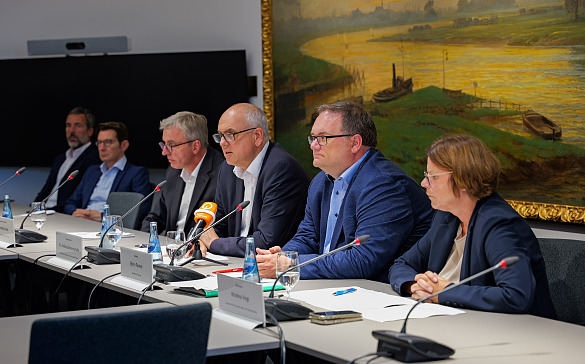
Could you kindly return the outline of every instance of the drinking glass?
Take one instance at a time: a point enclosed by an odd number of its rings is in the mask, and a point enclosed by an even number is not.
[[[285,271],[291,268],[293,268],[281,277],[281,284],[285,287],[287,294],[287,300],[290,300],[290,292],[295,285],[298,281],[300,277],[300,273],[298,253],[295,251],[282,251],[277,253],[276,273],[277,277]]]
[[[46,220],[46,212],[45,203],[43,202],[33,202],[31,205],[32,209],[31,210],[31,219],[35,224],[38,231],[40,232],[42,226]]]
[[[175,261],[182,259],[186,253],[187,249],[186,246],[181,249],[177,251],[178,247],[182,245],[185,241],[185,235],[183,231],[167,231],[166,235],[166,239],[167,243],[166,247],[167,255],[171,260],[174,253],[175,255]]]
[[[123,224],[122,219],[120,215],[111,215],[107,217],[106,225],[109,229],[106,234],[106,236],[111,243],[114,248],[122,236],[123,234]]]

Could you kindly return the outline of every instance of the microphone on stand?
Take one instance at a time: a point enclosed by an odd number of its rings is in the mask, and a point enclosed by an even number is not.
[[[298,265],[290,267],[279,275],[276,279],[272,287],[269,297],[265,299],[265,311],[272,314],[276,319],[278,321],[286,321],[291,320],[306,319],[312,310],[309,309],[296,302],[278,299],[273,298],[276,285],[283,276],[290,271],[309,264],[342,250],[346,249],[355,245],[359,245],[368,241],[370,237],[369,235],[363,235],[356,238],[351,242],[345,245],[306,261]]]
[[[156,278],[165,282],[170,282],[201,279],[206,277],[205,276],[195,271],[181,267],[185,264],[194,259],[191,259],[181,264],[181,266],[175,266],[173,265],[175,254],[186,246],[199,238],[204,233],[212,228],[235,212],[241,211],[249,205],[250,201],[243,201],[232,211],[220,219],[211,224],[199,233],[190,238],[183,244],[176,249],[169,265],[165,264],[157,264],[153,266],[156,272]],[[222,265],[227,265],[226,263],[220,262],[215,262]]]
[[[26,167],[22,167],[18,170],[17,170],[15,174],[14,174],[3,182],[1,183],[0,184],[0,188],[12,179],[17,176],[22,174],[25,169],[26,171]]]
[[[471,276],[455,284],[450,285],[442,290],[417,300],[407,314],[400,333],[390,330],[376,330],[372,332],[372,335],[379,340],[377,350],[377,352],[388,352],[393,359],[404,362],[413,362],[439,360],[448,358],[456,352],[453,349],[444,345],[423,337],[406,334],[406,323],[412,311],[421,303],[481,276],[500,268],[505,269],[513,265],[519,260],[519,256],[512,256],[504,259],[494,266]]]
[[[115,264],[120,263],[120,252],[113,249],[103,248],[103,241],[106,236],[108,232],[114,225],[110,225],[101,237],[100,243],[98,247],[92,246],[86,246],[85,249],[88,253],[88,261],[97,265],[108,264]],[[145,201],[149,198],[155,193],[160,191],[161,189],[168,181],[164,180],[158,184],[152,192],[151,192],[124,214],[120,217],[121,221]]]
[[[32,208],[25,217],[22,222],[19,229],[15,229],[15,243],[27,243],[40,242],[46,240],[47,236],[44,235],[37,232],[23,229],[23,225],[27,218],[33,213]],[[61,183],[57,188],[44,199],[40,202],[44,203],[65,184],[76,177],[79,173],[79,170],[75,170],[68,176],[66,180]]]

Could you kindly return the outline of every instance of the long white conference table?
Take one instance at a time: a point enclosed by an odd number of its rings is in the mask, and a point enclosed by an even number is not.
[[[452,359],[464,363],[491,363],[495,361],[521,363],[560,363],[581,362],[585,356],[585,327],[528,315],[512,315],[466,310],[465,314],[453,316],[438,316],[422,319],[410,319],[408,325],[408,333],[423,336],[437,341],[456,349]],[[403,321],[379,322],[368,320],[332,325],[318,325],[302,320],[281,323],[288,348],[334,363],[345,363],[362,355],[375,352],[377,341],[370,333],[374,330],[400,330]],[[175,293],[172,287],[157,283],[159,289],[145,293],[143,300],[153,304],[2,318],[0,320],[0,362],[15,363],[27,363],[31,323],[37,318],[85,314],[122,310],[145,309],[162,305],[181,305],[199,302],[209,302],[214,308],[218,307],[218,298],[201,298]],[[260,328],[250,331],[221,320],[212,319],[208,346],[208,356],[278,349],[279,343],[275,328]],[[56,214],[48,216],[42,232],[49,237],[46,242],[27,244],[19,248],[4,249],[14,259],[19,259],[31,263],[41,256],[55,252],[55,232],[99,231],[100,223],[71,217],[67,215]],[[391,294],[395,294],[389,285],[367,280],[302,280],[295,286],[294,291],[344,286],[357,286]],[[120,271],[120,265],[95,265],[86,263],[91,269],[73,270],[69,279],[76,279],[95,284],[107,276]],[[242,258],[229,258],[229,266],[221,267],[211,263],[191,264],[187,266],[207,275],[215,270],[242,267]],[[148,234],[134,231],[136,237],[121,239],[119,246],[134,246],[148,242]],[[137,299],[141,293],[111,283],[109,279],[104,282],[103,287]],[[65,274],[66,270],[47,263],[47,258],[39,258],[38,266]],[[370,363],[394,362],[390,359],[379,358]],[[97,245],[98,240],[89,240],[83,245]],[[32,223],[27,222],[24,227],[33,229]],[[364,363],[371,358],[364,358],[357,363]],[[316,310],[322,310],[327,308],[310,307]]]

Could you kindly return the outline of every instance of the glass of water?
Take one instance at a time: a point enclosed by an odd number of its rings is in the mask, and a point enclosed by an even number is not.
[[[123,226],[122,219],[120,215],[110,215],[107,219],[107,226],[109,229],[106,234],[106,236],[111,243],[114,248],[119,241],[123,234]]]
[[[282,251],[277,254],[276,273],[277,277],[285,271],[291,269],[282,276],[280,280],[282,284],[285,288],[287,293],[287,300],[290,300],[290,292],[295,285],[298,281],[300,277],[300,273],[298,253],[295,251]]]
[[[43,202],[33,202],[31,205],[32,209],[31,210],[31,219],[35,224],[38,231],[40,232],[42,226],[46,220],[46,216],[47,216],[46,212],[45,203]]]
[[[166,248],[167,254],[170,259],[175,255],[175,261],[182,259],[186,253],[188,247],[184,247],[178,251],[177,250],[185,241],[185,235],[183,231],[167,231],[166,236],[166,241],[167,243]]]

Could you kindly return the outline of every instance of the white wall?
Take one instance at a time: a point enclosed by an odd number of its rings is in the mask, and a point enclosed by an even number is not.
[[[247,54],[248,76],[258,76],[258,97],[251,98],[251,102],[262,108],[262,90],[261,0],[1,0],[0,5],[0,59],[27,58],[26,41],[33,40],[110,36],[129,36],[132,49],[130,53],[150,53],[245,49]]]

